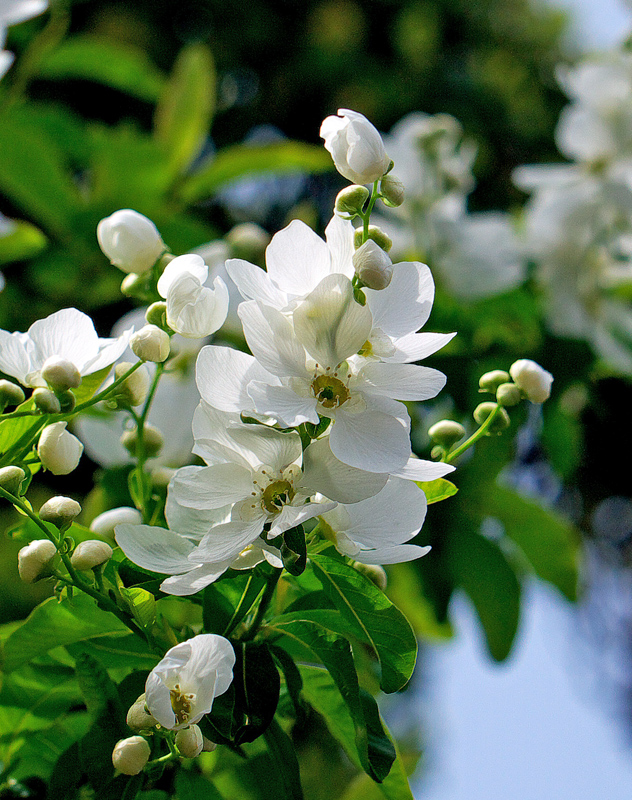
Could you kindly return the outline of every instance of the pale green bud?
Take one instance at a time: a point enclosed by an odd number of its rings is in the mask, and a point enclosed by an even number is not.
[[[154,325],[164,330],[168,328],[166,320],[167,310],[167,306],[165,301],[158,301],[151,304],[147,309],[145,313],[145,318],[148,324]]]
[[[164,438],[161,432],[155,427],[145,423],[143,431],[143,436],[144,452],[147,457],[154,457],[158,455],[164,443]],[[138,431],[135,429],[123,433],[121,437],[121,443],[130,454],[135,457],[138,455]]]
[[[378,227],[374,225],[369,225],[368,232],[368,239],[373,241],[383,250],[387,252],[392,248],[392,239]],[[354,245],[356,249],[360,248],[363,243],[363,228],[357,228],[354,233]]]
[[[140,330],[134,333],[130,339],[130,345],[134,354],[141,360],[159,363],[164,361],[168,358],[170,351],[170,339],[167,333],[158,326],[151,324],[147,324]]]
[[[150,388],[151,380],[150,374],[145,366],[141,366],[119,385],[115,391],[115,397],[123,402],[127,403],[132,406],[137,406],[142,404],[146,398]],[[121,362],[115,366],[115,378],[118,379],[131,369],[134,364],[127,362]]]
[[[74,568],[80,571],[90,570],[106,562],[112,557],[113,551],[111,546],[105,542],[98,540],[89,540],[79,543],[72,555],[71,563]]]
[[[22,548],[18,554],[18,571],[21,579],[27,583],[32,583],[50,574],[50,565],[52,560],[56,554],[57,550],[53,542],[47,539],[33,541],[28,545]]]
[[[386,205],[392,207],[398,207],[404,202],[405,194],[404,184],[395,176],[390,172],[381,180],[380,187],[382,198]]]
[[[143,274],[129,273],[123,280],[120,287],[121,293],[127,297],[144,298],[148,290],[148,283],[147,276]]]
[[[55,394],[49,389],[39,387],[34,390],[32,394],[32,398],[37,409],[42,412],[48,414],[56,414],[61,412],[61,405],[59,400]]]
[[[68,497],[62,496],[57,496],[50,499],[42,505],[39,512],[39,516],[43,521],[51,523],[61,530],[67,528],[81,512],[81,505],[76,501]]]
[[[22,482],[26,476],[25,471],[16,466],[8,466],[0,469],[0,486],[6,491],[15,496],[19,495],[20,489]]]
[[[362,210],[370,195],[369,191],[365,186],[359,185],[351,185],[340,191],[336,197],[334,209],[337,214],[342,215],[357,216]]]
[[[266,248],[270,241],[270,235],[260,226],[254,223],[249,222],[236,225],[227,233],[225,238],[230,247],[234,257],[245,259],[251,261],[258,261],[264,254]]]
[[[196,758],[202,751],[204,743],[204,738],[198,725],[194,724],[186,728],[179,730],[176,734],[175,743],[181,755],[186,758]]]
[[[360,562],[354,561],[353,566],[358,572],[366,576],[375,585],[382,591],[385,591],[387,584],[387,574],[383,567],[379,565],[367,564]]]
[[[81,375],[75,364],[66,359],[56,356],[51,356],[45,361],[41,371],[41,376],[53,391],[58,392],[63,392],[73,388],[80,386],[82,379]]]
[[[496,403],[487,401],[478,405],[474,411],[473,416],[478,425],[482,425],[497,407]],[[510,417],[502,406],[496,415],[489,429],[490,433],[500,432],[510,426]]]
[[[445,420],[441,420],[429,428],[428,434],[433,441],[447,449],[464,437],[466,432],[464,426],[454,420]]]
[[[4,379],[0,381],[0,414],[8,406],[18,405],[25,400],[25,394],[21,387],[14,383]]]
[[[158,724],[155,718],[149,712],[146,705],[146,697],[144,692],[128,710],[126,718],[127,725],[133,730],[138,731],[148,730],[154,727]]]
[[[497,389],[501,384],[509,382],[511,379],[509,373],[502,370],[493,370],[482,375],[479,380],[479,386],[481,391],[484,392],[495,393]]]
[[[382,290],[390,284],[393,272],[393,264],[388,254],[374,241],[370,239],[353,253],[352,261],[356,274],[362,283],[369,288],[376,290]]]
[[[496,399],[499,404],[505,407],[509,407],[517,405],[522,399],[522,395],[521,391],[517,385],[512,383],[503,383],[498,388],[496,392]]]
[[[147,763],[151,753],[151,749],[148,743],[143,737],[137,735],[119,741],[115,746],[112,755],[112,762],[115,769],[124,774],[129,775],[135,775],[141,772]]]
[[[74,410],[76,403],[76,398],[71,390],[68,390],[64,392],[58,392],[57,395],[61,408],[62,413],[68,413]]]

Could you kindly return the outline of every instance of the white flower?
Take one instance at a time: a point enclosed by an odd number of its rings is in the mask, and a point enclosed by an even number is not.
[[[208,276],[208,268],[200,255],[187,254],[174,258],[167,266],[157,284],[158,292],[167,301],[167,323],[174,331],[188,338],[202,338],[218,330],[224,322],[228,313],[229,295],[226,285],[220,277],[216,277],[213,282],[213,289],[203,286]]]
[[[509,371],[512,378],[516,384],[524,393],[531,402],[540,404],[549,398],[552,384],[554,379],[552,374],[530,359],[520,359],[512,364]]]
[[[197,723],[203,716],[211,711],[214,698],[226,692],[232,682],[235,653],[229,641],[221,636],[213,634],[201,634],[173,647],[150,673],[145,686],[146,704],[151,715],[165,728],[176,731]]]
[[[369,184],[379,179],[388,171],[391,161],[386,153],[382,139],[376,128],[360,113],[346,109],[338,109],[338,116],[329,116],[323,121],[319,134],[325,141],[325,147],[331,154],[336,168],[342,175],[355,184]]]
[[[130,209],[122,209],[99,221],[97,228],[97,237],[101,250],[110,260],[112,264],[127,273],[142,273],[152,268],[165,251],[166,247],[154,223],[142,214]]]
[[[0,331],[0,369],[24,385],[34,387],[46,387],[46,382],[41,373],[48,359],[63,359],[75,367],[82,376],[89,375],[113,364],[123,353],[133,329],[128,330],[116,339],[101,339],[97,336],[91,318],[74,308],[59,310],[46,318],[35,322],[26,333]]]
[[[83,444],[72,434],[66,430],[67,422],[62,421],[51,424],[45,427],[39,439],[37,450],[39,458],[44,468],[56,475],[62,475],[69,474],[77,467],[83,451]]]
[[[418,533],[425,519],[427,504],[424,493],[414,482],[390,477],[385,487],[375,496],[352,505],[339,505],[334,509],[323,514],[320,519],[324,535],[331,540],[340,552],[358,561],[370,564],[387,564],[404,562],[426,555],[430,548],[405,543]]]

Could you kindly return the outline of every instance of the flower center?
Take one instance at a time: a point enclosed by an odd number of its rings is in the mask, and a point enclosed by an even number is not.
[[[171,705],[176,718],[177,724],[180,725],[187,723],[191,715],[192,708],[196,695],[192,693],[183,693],[179,684],[175,684],[174,689],[170,689]]]
[[[327,409],[336,408],[346,402],[350,398],[350,393],[347,387],[336,375],[323,374],[315,377],[311,385],[312,391],[317,400]]]
[[[295,495],[295,491],[290,481],[281,479],[269,484],[262,492],[261,501],[263,508],[270,513],[279,513],[286,504],[291,502]]]

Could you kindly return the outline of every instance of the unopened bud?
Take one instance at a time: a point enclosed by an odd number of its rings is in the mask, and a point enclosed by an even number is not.
[[[8,406],[18,405],[23,402],[25,398],[25,394],[21,387],[10,381],[2,379],[4,380],[0,380],[0,414]]]
[[[129,273],[125,277],[121,283],[121,293],[127,297],[143,299],[147,294],[149,286],[148,285],[147,275],[143,274]]]
[[[132,406],[137,406],[142,404],[146,398],[149,391],[151,380],[149,372],[145,366],[141,366],[130,375],[116,388],[114,396],[121,401]],[[131,362],[121,362],[115,366],[115,378],[119,379],[134,366]]]
[[[104,512],[96,517],[90,524],[90,530],[96,534],[105,537],[114,538],[114,531],[116,526],[120,524],[130,524],[137,525],[142,523],[142,516],[136,508],[128,507],[119,507]]]
[[[59,400],[55,394],[49,389],[41,387],[35,389],[32,394],[32,398],[37,409],[42,412],[48,414],[53,414],[60,413],[61,409],[61,405]]]
[[[385,591],[387,584],[387,574],[383,567],[379,565],[367,564],[355,561],[352,566],[359,572],[367,577],[375,585],[381,590]]]
[[[359,185],[352,185],[345,188],[339,192],[336,198],[334,208],[336,213],[343,215],[357,216],[362,210],[370,195],[369,191],[365,186]]]
[[[142,214],[130,209],[122,209],[101,220],[97,227],[97,238],[101,249],[113,265],[128,273],[142,273],[150,269],[160,257],[166,248],[154,223]]]
[[[66,430],[67,424],[64,420],[45,427],[40,437],[37,449],[39,458],[44,468],[56,475],[62,475],[69,474],[77,467],[83,451],[83,445],[78,438]]]
[[[148,324],[154,325],[165,331],[168,328],[166,320],[167,310],[166,302],[162,301],[158,301],[151,304],[147,309],[145,313],[145,318]]]
[[[405,194],[404,184],[395,176],[390,172],[380,181],[380,190],[383,200],[387,206],[394,207],[398,207],[404,202]]]
[[[157,456],[162,448],[164,442],[164,438],[161,432],[155,427],[145,423],[143,430],[143,441],[144,455],[150,458]],[[139,438],[137,429],[124,432],[121,437],[121,443],[130,454],[136,458],[139,454]]]
[[[128,710],[126,718],[127,725],[133,730],[138,731],[148,730],[158,725],[157,721],[149,712],[146,705],[146,696],[144,692]]]
[[[441,420],[429,428],[428,433],[431,439],[443,447],[447,449],[464,437],[466,432],[464,426],[454,420]]]
[[[119,741],[115,746],[112,755],[112,762],[114,767],[120,772],[127,775],[135,775],[141,772],[147,763],[151,754],[151,750],[149,744],[143,737],[137,735]]]
[[[186,758],[196,758],[202,751],[204,742],[204,738],[198,725],[194,724],[186,728],[179,730],[176,734],[175,743],[181,755]]]
[[[78,545],[72,555],[71,559],[71,563],[74,568],[80,571],[89,570],[102,564],[109,560],[112,556],[113,552],[112,547],[108,544],[99,540],[87,540]]]
[[[26,476],[26,473],[20,468],[16,466],[8,466],[0,469],[0,487],[11,494],[15,496],[19,495],[20,489],[22,482]]]
[[[76,403],[76,397],[71,390],[68,390],[63,392],[59,392],[57,395],[60,405],[62,413],[69,413],[74,410]]]
[[[227,233],[225,239],[230,246],[233,256],[251,261],[257,261],[262,257],[270,240],[269,234],[260,226],[254,223],[247,222],[236,225]]]
[[[495,393],[497,389],[501,384],[509,382],[511,379],[509,373],[502,370],[493,370],[482,375],[479,380],[479,389],[483,392]]]
[[[494,402],[485,402],[478,405],[474,411],[473,416],[478,425],[482,425],[497,408],[499,409],[490,425],[489,432],[494,433],[499,432],[510,426],[510,418],[504,408],[500,407]]]
[[[437,445],[431,449],[431,458],[439,460],[444,456],[445,452],[445,448],[441,446]]]
[[[374,225],[370,225],[368,229],[368,239],[373,241],[381,247],[384,251],[388,252],[392,247],[392,239],[378,227]],[[355,248],[360,248],[363,243],[363,228],[357,228],[354,234],[354,244]]]
[[[167,333],[158,326],[151,324],[147,324],[140,330],[134,333],[130,339],[130,345],[133,352],[138,358],[144,361],[157,362],[163,362],[168,358],[170,351],[170,339]]]
[[[522,394],[518,386],[512,383],[503,383],[498,388],[496,392],[496,399],[499,404],[505,407],[511,407],[517,405],[522,399]]]
[[[75,364],[68,360],[58,356],[51,356],[45,361],[40,374],[52,390],[56,392],[62,392],[80,386],[82,379],[81,375]]]
[[[528,359],[520,359],[510,366],[510,373],[513,380],[531,402],[538,404],[542,403],[549,398],[551,390],[551,386],[554,379],[552,374],[533,361]]]
[[[50,574],[50,564],[57,552],[56,548],[53,542],[47,539],[33,541],[28,545],[22,548],[18,554],[18,571],[21,579],[27,583],[32,583],[41,578],[46,577]]]
[[[62,496],[57,496],[50,499],[42,505],[39,512],[39,516],[43,521],[51,523],[61,530],[66,529],[81,512],[81,505],[76,501],[68,497]]]
[[[382,290],[390,284],[393,272],[393,264],[388,254],[374,242],[370,239],[353,253],[352,261],[356,274],[366,287],[376,290]]]

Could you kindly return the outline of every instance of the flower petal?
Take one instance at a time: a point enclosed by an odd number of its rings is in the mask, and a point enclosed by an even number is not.
[[[347,464],[370,472],[389,473],[404,466],[410,454],[410,442],[408,430],[397,418],[380,411],[369,410],[361,413],[338,413],[330,435],[330,443],[332,451],[337,458]]]
[[[329,250],[325,242],[303,222],[294,220],[285,228],[274,235],[266,251],[266,262],[268,274],[281,291],[298,296],[303,296],[312,290],[330,271],[330,257]]]
[[[304,464],[301,485],[320,493],[332,500],[347,504],[353,504],[377,494],[385,486],[388,475],[358,469],[342,462],[332,454],[328,437],[312,442],[306,449],[304,453]]]
[[[187,558],[196,547],[184,537],[173,531],[158,527],[143,525],[120,524],[116,527],[115,532],[116,541],[130,561],[145,569],[162,574],[179,574],[191,570],[191,563]]]
[[[446,383],[446,376],[438,370],[411,364],[387,363],[373,362],[364,366],[358,376],[367,382],[361,386],[361,391],[399,400],[422,401],[436,396]]]
[[[238,312],[243,324],[244,334],[252,353],[261,365],[269,372],[280,377],[307,377],[305,350],[297,338],[291,323],[283,314],[271,307],[261,305],[253,300],[240,304]]]
[[[393,265],[393,276],[389,285],[383,290],[364,289],[368,305],[372,313],[374,326],[380,328],[387,334],[397,337],[418,331],[426,322],[430,314],[434,297],[434,283],[429,267],[419,262],[403,262]]]
[[[288,303],[289,299],[286,293],[277,288],[266,271],[259,267],[241,259],[231,259],[226,262],[226,269],[242,295],[247,300],[256,300],[277,309],[283,309]]]
[[[318,425],[319,419],[316,409],[316,398],[308,396],[301,396],[288,387],[284,386],[276,386],[252,380],[248,387],[248,393],[253,404],[258,413],[273,417],[286,427],[294,427],[308,421]]]
[[[277,379],[265,370],[252,356],[229,347],[207,346],[201,350],[196,363],[196,378],[198,388],[203,399],[211,405],[221,410],[239,413],[252,409],[252,403],[246,389],[250,381],[254,380],[277,383]]]
[[[170,482],[169,491],[173,493],[178,503],[193,509],[218,509],[237,502],[249,496],[253,488],[251,471],[237,464],[227,463],[206,467],[192,468],[178,470]]]

